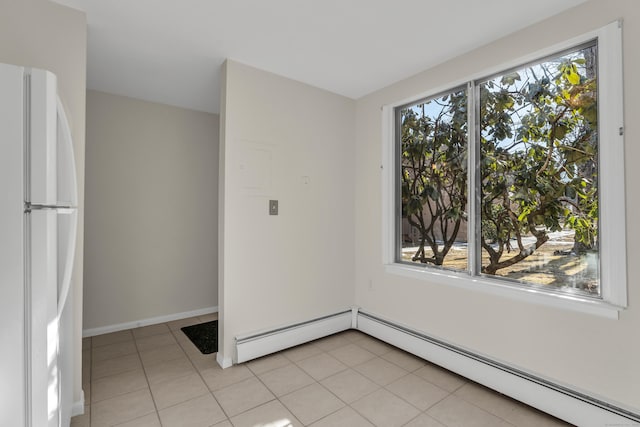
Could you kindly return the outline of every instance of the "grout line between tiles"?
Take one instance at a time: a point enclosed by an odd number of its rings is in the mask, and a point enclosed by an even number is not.
[[[454,392],[450,393],[460,399],[461,399],[467,403],[504,421],[508,424],[513,425],[510,421],[504,418],[500,415],[492,411],[488,408],[481,406],[476,403],[465,398],[459,395]],[[511,405],[520,404],[522,403],[518,401],[502,394],[493,390],[489,389],[490,392],[494,394],[499,395],[500,398],[509,400]],[[460,390],[461,387],[456,390],[456,391]],[[479,385],[483,388],[485,386]]]
[[[201,373],[201,370],[195,364],[191,358],[182,345],[180,340],[176,334],[180,333],[184,334],[180,328],[174,331],[171,331],[178,344],[195,370],[207,389],[208,392],[216,402],[221,409],[229,423],[231,423],[229,415],[220,403],[204,378]],[[160,420],[161,424],[162,422],[161,418]]]
[[[141,357],[140,352],[136,338],[134,337],[134,344],[136,348],[138,357],[140,361],[147,385],[155,410],[157,416],[161,426],[162,426],[162,423],[157,405],[150,386],[150,382],[147,373],[146,369]]]

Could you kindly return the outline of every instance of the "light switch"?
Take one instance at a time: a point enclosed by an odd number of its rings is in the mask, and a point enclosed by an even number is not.
[[[269,200],[269,214],[272,215],[278,215],[278,200]]]

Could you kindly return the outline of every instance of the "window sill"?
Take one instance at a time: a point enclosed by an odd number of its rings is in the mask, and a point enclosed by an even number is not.
[[[486,293],[516,300],[593,315],[610,319],[618,320],[620,312],[623,308],[604,301],[590,299],[576,295],[549,293],[533,288],[529,288],[501,283],[481,277],[472,277],[467,275],[445,270],[439,271],[427,271],[423,268],[409,265],[393,263],[385,265],[385,272],[387,273],[440,284],[447,285],[469,290]]]

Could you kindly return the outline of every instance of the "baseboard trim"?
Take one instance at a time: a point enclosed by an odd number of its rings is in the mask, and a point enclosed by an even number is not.
[[[71,417],[84,414],[85,408],[85,401],[84,390],[81,390],[81,395],[80,400],[77,401],[73,403],[71,410]]]
[[[372,314],[360,311],[357,320],[357,329],[365,333],[479,383],[575,425],[586,426],[621,425],[631,425],[629,421],[640,422],[640,415],[558,384],[490,359],[424,334],[420,332]]]
[[[233,364],[233,362],[231,358],[223,358],[222,353],[218,352],[216,356],[216,360],[219,366],[224,369],[231,367]]]
[[[352,328],[353,310],[350,309],[304,322],[270,330],[258,332],[236,337],[235,354],[234,363],[241,363],[288,348],[343,331]]]
[[[83,330],[82,337],[90,337],[98,335],[146,326],[173,321],[196,316],[200,316],[218,312],[218,306],[212,306],[214,307],[209,307],[185,312],[177,313],[134,321],[88,329]]]

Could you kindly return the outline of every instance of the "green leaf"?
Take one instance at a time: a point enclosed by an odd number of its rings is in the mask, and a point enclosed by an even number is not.
[[[565,186],[565,196],[572,199],[576,197],[576,190],[575,188],[571,186],[567,186],[566,188]]]
[[[567,73],[567,79],[571,84],[576,85],[580,83],[580,75],[577,73],[572,69]]]

